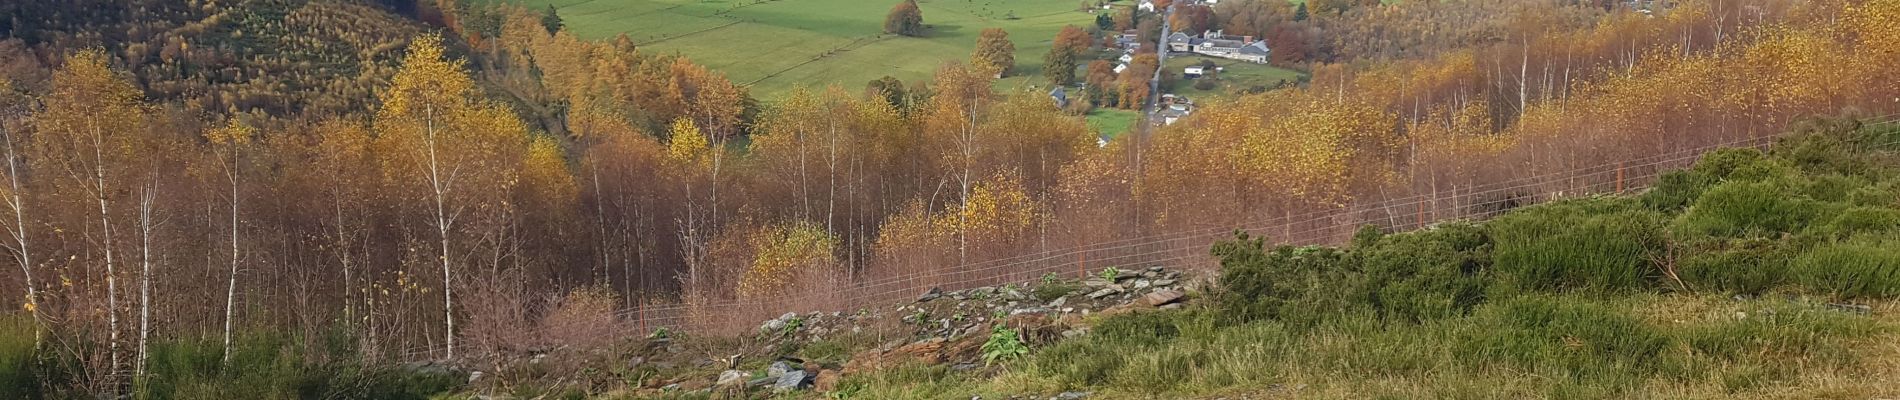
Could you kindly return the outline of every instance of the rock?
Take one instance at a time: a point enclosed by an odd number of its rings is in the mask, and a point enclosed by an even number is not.
[[[1133,287],[1135,289],[1144,289],[1153,285],[1152,281],[1145,279],[1139,279],[1134,282]]]
[[[1086,398],[1091,392],[1071,392],[1063,392],[1052,398],[1054,400],[1078,400]]]
[[[721,386],[725,386],[736,385],[744,382],[750,378],[750,373],[738,370],[727,370],[721,373],[714,385]]]
[[[1009,313],[1011,316],[1023,314],[1028,314],[1045,313],[1050,312],[1050,309],[1044,308],[1026,308],[1024,309],[1017,309],[1010,312]]]
[[[1864,315],[1873,313],[1871,305],[1836,303],[1827,304],[1828,309],[1836,311],[1847,312]]]
[[[636,356],[629,359],[627,366],[629,370],[636,370],[646,362],[646,360],[644,357]]]
[[[1060,335],[1064,338],[1073,338],[1078,337],[1086,333],[1082,330],[1076,329],[1062,331]]]
[[[989,296],[995,294],[996,289],[992,287],[981,287],[973,289],[969,290],[969,295],[975,297],[984,297]]]
[[[1177,281],[1173,279],[1161,279],[1153,281],[1153,287],[1168,287],[1174,285]]]
[[[813,390],[822,393],[827,393],[836,390],[838,384],[843,377],[837,370],[821,370],[816,375],[813,382]]]
[[[1065,304],[1067,300],[1067,296],[1063,296],[1049,302],[1047,306],[1053,308],[1057,308],[1061,307]]]
[[[1146,279],[1153,279],[1159,276],[1159,271],[1151,270],[1141,272],[1139,277]]]
[[[797,390],[802,390],[811,387],[813,383],[814,377],[802,370],[790,371],[779,377],[773,385],[774,392],[783,392]]]
[[[1176,310],[1180,309],[1184,307],[1181,303],[1171,303],[1158,307],[1158,309],[1163,310]]]
[[[1087,287],[1094,288],[1106,287],[1114,284],[1114,282],[1110,280],[1097,277],[1091,277],[1082,281],[1082,284]]]
[[[1072,307],[1065,307],[1061,309],[1062,314],[1063,313],[1071,313],[1075,311],[1076,310]]]
[[[695,379],[687,380],[682,382],[678,382],[676,388],[682,391],[696,391],[709,388],[713,386],[714,382],[703,378],[697,378]],[[735,382],[734,386],[743,382]]]
[[[943,296],[941,288],[933,287],[918,297],[916,301],[920,303],[927,302],[937,299]]]
[[[774,378],[780,377],[790,371],[801,369],[794,367],[790,364],[784,361],[774,361],[766,370],[766,376]]]
[[[1114,278],[1115,281],[1122,281],[1132,279],[1140,276],[1140,273],[1133,271],[1128,271],[1118,271],[1116,276]]]
[[[1019,300],[1025,298],[1023,293],[1015,289],[1007,289],[1003,292],[1003,296],[1009,299],[1015,300]]]
[[[758,378],[752,379],[746,382],[746,387],[763,387],[775,384],[778,380],[777,378],[769,377],[760,377]]]
[[[1124,291],[1119,285],[1109,285],[1087,295],[1090,299],[1100,299],[1112,295],[1121,293]]]
[[[471,371],[468,378],[468,383],[473,383],[480,379],[484,375],[482,371]]]
[[[1160,306],[1174,303],[1181,300],[1184,296],[1182,292],[1171,290],[1158,290],[1148,294],[1143,297],[1143,302],[1150,306]]]
[[[797,313],[793,312],[788,312],[775,319],[769,320],[760,326],[760,332],[774,332],[784,328],[791,320],[797,318]]]

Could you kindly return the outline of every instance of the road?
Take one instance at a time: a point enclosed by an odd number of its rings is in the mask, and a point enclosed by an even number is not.
[[[1169,51],[1167,41],[1171,31],[1169,17],[1182,0],[1178,0],[1171,3],[1161,14],[1161,27],[1156,44],[1157,65],[1153,76],[1150,81],[1150,92],[1144,108],[1149,127],[1153,125],[1154,121],[1160,121],[1158,117],[1160,92],[1159,87]],[[1144,135],[1149,130],[1145,125],[1139,132]]]

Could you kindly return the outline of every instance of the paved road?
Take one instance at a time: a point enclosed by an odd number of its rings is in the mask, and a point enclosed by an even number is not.
[[[1151,88],[1145,108],[1151,121],[1157,116],[1159,109],[1159,84],[1165,67],[1169,49],[1167,45],[1167,39],[1170,34],[1171,29],[1169,17],[1174,10],[1182,0],[1178,0],[1171,3],[1161,14],[1162,24],[1156,43],[1157,65],[1150,83]]]

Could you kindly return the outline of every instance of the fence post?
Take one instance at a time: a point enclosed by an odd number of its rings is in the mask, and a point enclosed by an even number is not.
[[[1617,172],[1616,193],[1620,194],[1624,192],[1625,166],[1626,162],[1619,161],[1619,164]]]

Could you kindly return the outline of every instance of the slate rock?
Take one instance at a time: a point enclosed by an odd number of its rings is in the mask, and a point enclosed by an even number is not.
[[[775,392],[783,392],[797,390],[802,390],[811,387],[815,377],[801,369],[786,372],[775,381],[772,387]]]
[[[1143,298],[1144,303],[1148,305],[1157,307],[1174,303],[1180,301],[1185,295],[1181,292],[1173,290],[1158,290],[1145,295]]]
[[[916,301],[919,302],[928,302],[934,300],[943,296],[943,292],[941,288],[933,287],[918,297]]]
[[[766,370],[766,376],[774,378],[780,377],[790,371],[799,370],[799,368],[793,366],[785,361],[774,361]]]
[[[722,372],[715,384],[718,386],[724,386],[735,385],[744,382],[750,377],[750,373],[744,371],[734,370],[727,370]]]

